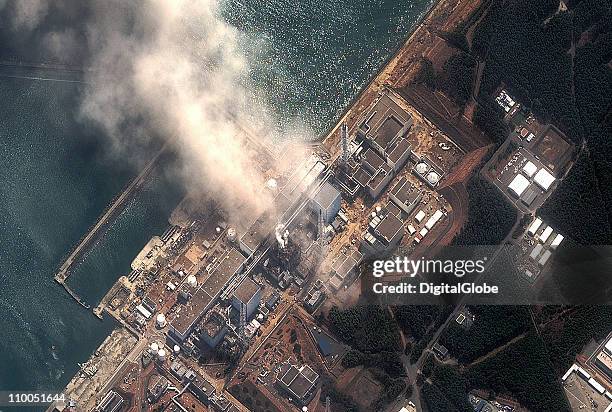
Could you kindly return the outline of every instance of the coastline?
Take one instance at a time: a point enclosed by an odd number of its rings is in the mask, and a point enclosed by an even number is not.
[[[388,82],[393,76],[397,76],[399,71],[403,70],[407,71],[405,60],[411,60],[410,54],[421,50],[414,46],[419,45],[427,50],[427,46],[419,41],[421,36],[425,34],[436,18],[440,18],[447,8],[457,5],[446,0],[433,1],[427,11],[423,13],[407,34],[406,39],[399,44],[396,49],[375,72],[370,79],[363,87],[351,100],[341,115],[330,128],[328,132],[312,143],[322,146],[330,152],[333,158],[338,155],[338,141],[339,136],[338,129],[348,119],[352,120],[351,128],[355,126],[359,113],[363,112],[376,97],[379,92],[386,87],[393,86]],[[78,374],[68,383],[67,388],[74,386],[74,382],[80,378]],[[116,330],[127,329],[119,327],[126,325],[119,321]],[[476,2],[474,8],[479,7],[480,2]],[[457,23],[452,18],[449,23]],[[136,345],[130,352],[140,346]]]

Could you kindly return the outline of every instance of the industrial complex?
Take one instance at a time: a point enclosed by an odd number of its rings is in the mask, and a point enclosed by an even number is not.
[[[266,210],[249,220],[237,221],[215,201],[202,202],[188,194],[173,213],[167,230],[151,239],[133,261],[129,272],[120,277],[93,311],[99,318],[111,316],[119,326],[82,367],[65,389],[67,400],[50,406],[49,410],[114,412],[143,411],[194,411],[331,412],[330,397],[321,395],[330,382],[341,382],[363,396],[356,402],[371,405],[368,393],[380,393],[379,384],[365,373],[348,372],[341,359],[352,348],[318,320],[323,308],[352,306],[360,301],[363,275],[369,262],[401,253],[414,259],[432,257],[455,238],[466,223],[468,205],[465,183],[478,172],[507,199],[519,216],[512,234],[504,240],[520,248],[516,263],[521,281],[530,286],[542,281],[550,264],[567,236],[537,213],[570,170],[575,148],[555,125],[541,123],[503,87],[494,97],[511,132],[494,152],[476,127],[463,116],[460,128],[433,115],[415,95],[403,89],[407,80],[402,74],[414,57],[412,48],[421,47],[428,32],[418,29],[344,114],[321,143],[309,146],[307,155],[286,168],[276,167],[275,156],[244,135],[245,147],[266,152],[260,168],[267,181],[262,191],[272,200]],[[580,360],[562,377],[566,391],[593,411],[612,411],[612,339],[608,338],[588,359]],[[475,319],[462,302],[437,325],[420,358],[407,367],[407,376],[414,379],[428,352],[444,363],[450,351],[437,340],[445,328],[456,323],[467,330]],[[421,411],[418,396],[391,402],[388,411]],[[469,401],[476,410],[497,410],[482,398],[471,394]],[[425,17],[425,22],[455,9],[442,2]],[[58,279],[61,284],[70,275],[70,264],[62,266]]]

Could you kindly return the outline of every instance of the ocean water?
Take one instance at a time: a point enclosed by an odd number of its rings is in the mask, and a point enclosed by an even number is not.
[[[78,83],[49,82],[0,78],[0,314],[0,390],[60,390],[78,369],[77,362],[85,361],[114,326],[110,320],[101,321],[75,303],[52,278],[62,258],[95,221],[97,217],[137,172],[123,162],[108,155],[103,134],[81,121],[78,114],[80,87]],[[431,0],[324,1],[320,0],[223,0],[223,18],[240,30],[242,47],[250,63],[250,83],[262,100],[282,119],[303,119],[317,134],[322,134],[402,41],[414,23],[430,6]],[[180,199],[181,190],[162,172],[135,198],[78,266],[68,282],[94,307],[117,277],[128,272],[131,260],[152,235],[161,233],[166,226],[169,213]]]

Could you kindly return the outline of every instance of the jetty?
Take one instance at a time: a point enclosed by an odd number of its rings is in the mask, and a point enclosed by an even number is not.
[[[88,249],[105,231],[113,222],[115,217],[123,211],[124,207],[137,191],[141,188],[157,165],[159,160],[169,147],[169,142],[166,142],[162,147],[148,163],[138,176],[132,180],[126,188],[112,203],[99,218],[96,223],[82,238],[63,262],[54,277],[55,281],[61,285],[75,301],[88,310],[92,307],[82,299],[65,283],[70,275],[73,267],[80,259]]]

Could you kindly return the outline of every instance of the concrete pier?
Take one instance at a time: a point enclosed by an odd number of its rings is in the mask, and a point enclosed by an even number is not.
[[[156,166],[161,156],[167,149],[170,144],[166,143],[150,161],[142,171],[116,199],[110,206],[101,216],[96,223],[79,242],[61,265],[54,277],[55,281],[62,285],[72,298],[73,298],[82,306],[88,309],[91,307],[71,289],[65,284],[66,280],[70,275],[73,265],[77,263],[82,256],[93,242],[100,237],[121,211],[137,190],[140,189]]]

